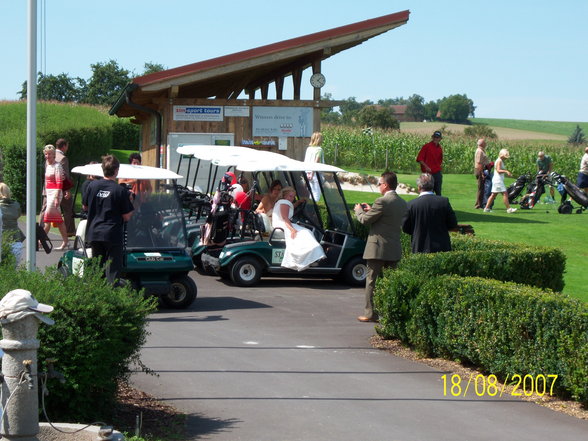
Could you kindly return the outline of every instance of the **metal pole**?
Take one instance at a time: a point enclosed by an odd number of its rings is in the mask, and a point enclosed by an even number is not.
[[[36,177],[37,171],[36,144],[37,124],[36,126],[37,78],[37,0],[29,0],[28,5],[28,46],[29,72],[27,86],[27,177],[26,182],[27,194],[26,198],[27,202],[26,215],[26,237],[27,269],[31,271],[35,270],[36,264]]]

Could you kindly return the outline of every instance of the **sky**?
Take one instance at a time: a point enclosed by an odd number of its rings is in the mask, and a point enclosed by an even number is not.
[[[298,0],[286,2],[271,0],[166,0],[103,0],[90,2],[77,0],[38,0],[39,19],[38,70],[53,75],[65,73],[72,77],[91,78],[91,64],[113,60],[138,76],[143,72],[145,62],[154,62],[172,68],[409,9],[410,17],[406,24],[323,61],[322,72],[327,79],[321,93],[330,93],[335,100],[354,97],[359,101],[422,95],[427,102],[455,94],[465,94],[475,103],[475,117],[588,122],[588,24],[588,0],[492,0],[390,0],[338,1]],[[0,74],[0,99],[14,100],[28,76],[28,43],[27,0],[0,0],[0,51],[3,67]],[[309,68],[303,76],[302,99],[312,99]],[[293,97],[285,87],[285,98]]]

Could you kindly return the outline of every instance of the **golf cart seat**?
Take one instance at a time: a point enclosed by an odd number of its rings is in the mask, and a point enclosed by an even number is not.
[[[269,238],[268,242],[273,245],[279,245],[283,244],[284,247],[285,245],[285,237],[284,230],[281,228],[277,227],[272,229]]]
[[[85,236],[86,232],[87,220],[82,218],[79,223],[76,230],[76,236],[74,246],[77,250],[81,252],[85,252],[88,258],[92,258],[92,251],[90,246],[86,243]]]
[[[260,224],[263,225],[264,231],[266,232],[270,232],[272,231],[272,227],[270,219],[265,213],[256,213],[256,217],[260,220]]]

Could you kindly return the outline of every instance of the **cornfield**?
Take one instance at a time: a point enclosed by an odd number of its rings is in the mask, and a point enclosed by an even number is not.
[[[323,146],[326,162],[345,168],[365,168],[375,170],[389,169],[401,173],[417,173],[421,170],[415,160],[421,146],[430,141],[429,137],[411,133],[407,133],[391,130],[373,130],[366,133],[359,128],[326,125],[322,127],[323,137]],[[537,152],[542,150],[552,157],[554,163],[553,170],[569,177],[575,181],[584,147],[574,147],[563,142],[547,141],[543,142],[504,140],[488,140],[487,154],[491,160],[495,160],[501,148],[507,148],[510,153],[510,158],[506,163],[506,167],[515,177],[525,173],[536,173]],[[445,134],[442,143],[444,155],[443,169],[444,173],[465,174],[473,173],[473,163],[476,146],[476,140],[463,135]]]

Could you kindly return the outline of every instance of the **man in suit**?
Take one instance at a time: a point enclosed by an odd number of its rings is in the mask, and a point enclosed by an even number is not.
[[[68,236],[71,237],[75,237],[76,233],[75,221],[73,215],[73,198],[70,189],[66,189],[60,205],[62,212]],[[66,181],[73,185],[73,182],[70,171],[69,161],[66,155],[69,148],[69,144],[67,140],[61,138],[56,141],[56,162],[62,163],[61,164],[65,174]]]
[[[416,180],[419,193],[419,197],[408,202],[408,210],[403,221],[402,229],[406,233],[411,235],[412,253],[431,253],[443,251],[451,251],[451,245],[449,231],[457,226],[456,216],[447,198],[433,194],[434,180],[432,175],[424,173]]]
[[[373,207],[366,204],[355,204],[355,215],[362,225],[369,225],[370,229],[363,257],[366,261],[368,270],[366,279],[364,315],[358,317],[359,322],[374,322],[378,320],[378,316],[373,307],[373,294],[376,281],[381,274],[384,268],[396,268],[402,254],[400,238],[402,221],[407,209],[407,203],[396,194],[397,176],[392,172],[385,172],[380,176],[378,186],[382,196],[375,200]]]

